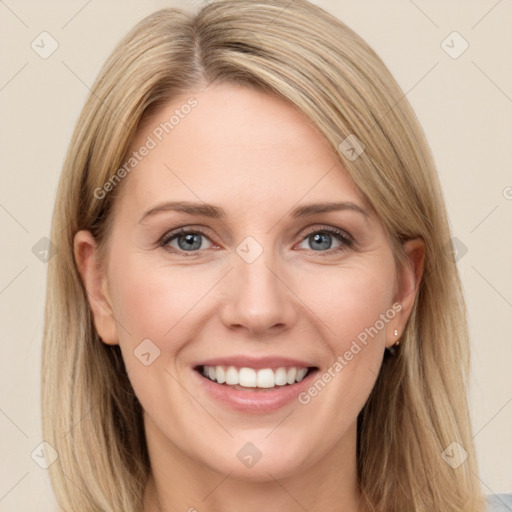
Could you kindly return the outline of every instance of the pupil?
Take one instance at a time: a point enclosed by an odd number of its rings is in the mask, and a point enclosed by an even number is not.
[[[188,234],[179,238],[178,241],[180,248],[184,250],[199,249],[201,245],[200,234]]]
[[[323,233],[317,233],[313,235],[313,240],[315,244],[318,244],[316,248],[314,246],[314,249],[329,249],[331,245],[331,236],[327,234]]]

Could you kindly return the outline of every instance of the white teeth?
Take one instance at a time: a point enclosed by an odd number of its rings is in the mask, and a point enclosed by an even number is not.
[[[275,372],[275,385],[286,385],[287,383],[287,372],[285,368],[279,367]]]
[[[308,370],[307,368],[301,368],[297,370],[296,381],[299,382],[303,380]]]
[[[239,370],[239,384],[244,387],[256,387],[257,378],[256,371],[253,369],[244,367]]]
[[[262,388],[271,388],[275,386],[275,377],[273,369],[262,369],[257,372],[257,387]]]
[[[216,369],[216,381],[221,384],[225,382],[226,380],[226,373],[223,367],[221,366],[217,366]]]
[[[295,381],[297,374],[297,368],[292,367],[287,370],[287,384],[293,384]]]
[[[226,375],[226,384],[231,385],[238,385],[239,381],[239,376],[238,372],[235,367],[231,366],[227,368]]]
[[[252,368],[244,367],[238,369],[233,366],[226,367],[222,366],[203,366],[203,375],[211,380],[220,384],[237,385],[244,387],[272,388],[278,386],[290,385],[303,380],[308,372],[308,368],[304,368],[292,367],[288,368],[280,367],[276,369],[267,368],[256,370]]]

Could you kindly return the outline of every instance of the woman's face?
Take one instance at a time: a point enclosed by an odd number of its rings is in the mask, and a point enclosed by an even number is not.
[[[157,112],[140,127],[129,153],[137,162],[121,186],[104,266],[93,266],[94,243],[88,232],[77,233],[75,248],[90,298],[97,330],[105,343],[119,344],[133,388],[144,409],[146,434],[151,454],[171,453],[184,464],[196,464],[234,477],[260,479],[290,475],[333,457],[354,458],[357,417],[375,383],[385,348],[395,342],[394,328],[401,334],[414,299],[419,263],[417,246],[409,246],[412,265],[398,274],[383,228],[319,132],[287,102],[258,91],[231,84],[218,84],[180,97]]]

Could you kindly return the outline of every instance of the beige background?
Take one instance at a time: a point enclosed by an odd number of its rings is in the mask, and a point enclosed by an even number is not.
[[[315,2],[332,12],[367,40],[391,69],[416,111],[433,150],[444,190],[453,233],[467,249],[458,262],[468,302],[473,353],[471,410],[483,486],[486,492],[512,492],[512,61],[512,0],[449,1],[405,0],[384,1],[325,0]],[[1,172],[0,207],[2,265],[0,269],[1,349],[0,366],[0,511],[52,510],[53,499],[45,472],[29,456],[42,440],[40,428],[40,354],[45,287],[46,265],[32,253],[32,247],[48,233],[57,183],[70,134],[94,77],[115,44],[137,21],[157,8],[172,5],[169,1],[70,0],[66,1],[0,0],[0,102],[2,125],[0,143]],[[43,60],[31,47],[31,42],[43,31],[49,32],[59,45],[54,54]],[[443,40],[455,30],[470,44],[467,50],[455,60],[440,47]],[[461,40],[447,43],[460,49]]]

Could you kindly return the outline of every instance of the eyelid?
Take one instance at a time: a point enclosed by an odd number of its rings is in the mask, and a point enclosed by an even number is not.
[[[333,233],[339,236],[349,243],[355,243],[355,241],[351,234],[345,230],[332,226],[319,224],[312,226],[308,227],[303,237],[304,238],[314,233],[320,232],[324,232]]]

